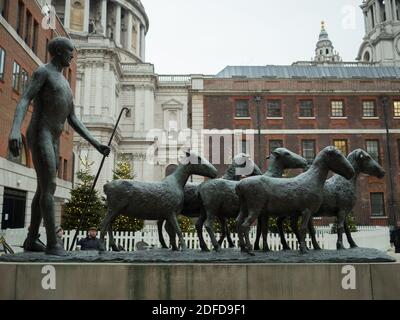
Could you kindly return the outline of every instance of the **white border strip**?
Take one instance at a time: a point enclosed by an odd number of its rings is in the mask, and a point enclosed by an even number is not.
[[[322,134],[386,134],[386,129],[276,129],[274,130],[261,130],[261,134],[265,134],[266,135],[270,134],[281,135],[302,135],[311,134],[315,135]],[[236,129],[234,130],[226,129],[222,130],[212,129],[214,130],[205,129],[201,132],[208,135],[235,134],[258,134],[258,131],[253,129],[247,130],[248,129],[240,130]],[[388,133],[400,134],[400,129],[390,129]]]

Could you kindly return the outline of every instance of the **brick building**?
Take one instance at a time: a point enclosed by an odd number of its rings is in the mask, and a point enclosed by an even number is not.
[[[288,66],[229,66],[216,75],[209,77],[202,76],[192,77],[191,104],[190,114],[194,131],[204,131],[200,143],[202,151],[208,154],[213,163],[222,163],[218,166],[221,173],[229,161],[222,153],[235,154],[243,151],[251,154],[258,164],[265,170],[268,164],[266,158],[275,148],[283,146],[303,156],[311,162],[319,151],[329,145],[335,145],[346,155],[354,149],[361,148],[367,151],[383,166],[387,173],[383,180],[362,175],[358,183],[358,201],[354,214],[359,225],[387,225],[399,220],[400,184],[400,68],[375,61],[345,63],[334,49],[323,24],[318,42],[314,62],[298,62]],[[327,223],[331,220],[321,220],[320,223]],[[293,170],[289,175],[297,174]]]
[[[46,22],[50,20],[42,13],[44,1],[28,0],[0,0],[0,134],[2,138],[0,142],[0,206],[1,228],[20,228],[29,224],[31,203],[36,187],[36,177],[25,137],[25,133],[30,120],[32,109],[31,105],[24,121],[22,130],[24,146],[21,157],[13,159],[8,149],[8,138],[12,124],[16,106],[34,70],[40,65],[47,62],[50,58],[46,50],[48,41],[57,36],[68,36],[59,20],[55,19],[55,29],[46,27]],[[70,197],[73,175],[73,131],[66,125],[60,141],[60,167],[57,180],[56,203],[57,213],[56,222],[60,222],[62,204]],[[69,70],[65,70],[64,74],[70,82],[72,88],[75,89],[75,80],[76,66],[74,63]]]

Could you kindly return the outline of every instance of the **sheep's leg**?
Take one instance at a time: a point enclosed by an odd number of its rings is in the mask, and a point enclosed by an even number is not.
[[[178,250],[178,248],[176,244],[176,235],[174,227],[172,226],[170,222],[167,221],[165,225],[165,228],[170,238],[170,246],[174,248],[176,249],[174,250]]]
[[[198,236],[201,250],[206,252],[210,251],[208,248],[203,236],[203,226],[206,219],[206,216],[204,211],[202,211],[201,214],[196,223],[196,229]]]
[[[244,222],[244,218],[245,216],[243,212],[241,210],[238,216],[236,221],[237,227],[238,236],[239,240],[239,245],[241,249],[241,251],[246,251],[246,249],[244,237],[241,230],[241,227]]]
[[[263,240],[263,251],[265,252],[269,252],[270,250],[270,249],[268,245],[268,236],[269,222],[270,218],[267,216],[262,216],[264,217],[259,217],[258,220],[259,222],[261,219],[261,228]]]
[[[308,227],[310,234],[310,235],[314,249],[315,250],[321,250],[321,248],[318,243],[318,241],[316,239],[316,233],[313,222],[313,218],[311,217],[309,220]]]
[[[291,250],[290,246],[287,243],[286,238],[285,240],[284,227],[284,222],[286,218],[287,217],[279,217],[277,220],[277,226],[280,237],[281,243],[284,251],[285,250]]]
[[[175,229],[176,229],[172,221],[172,218],[168,218],[166,223],[165,226],[165,228],[167,232],[170,239],[170,244],[172,248],[172,251],[178,251],[179,249],[176,243],[176,234]]]
[[[259,244],[262,232],[262,226],[263,222],[261,217],[258,218],[257,229],[256,237],[254,247],[255,252],[260,250],[260,246]]]
[[[227,223],[225,218],[221,217],[218,218],[218,219],[220,223],[221,227],[221,236],[219,240],[218,241],[219,245],[222,246],[222,244],[227,234]]]
[[[241,231],[241,227],[243,223],[245,218],[248,214],[248,209],[246,201],[246,199],[239,194],[240,202],[240,210],[238,216],[236,220],[236,224],[238,235],[239,241],[239,245],[241,249],[243,252],[247,251],[246,249],[244,237]]]
[[[337,250],[341,250],[345,249],[343,243],[343,236],[344,226],[344,222],[346,215],[344,211],[342,210],[341,209],[338,213],[337,220],[337,233],[338,237],[337,242]]]
[[[344,228],[348,242],[349,242],[351,248],[356,248],[358,247],[354,240],[353,240],[350,229],[346,220],[345,218],[344,223]]]
[[[187,247],[183,237],[183,234],[179,225],[179,224],[176,213],[173,213],[168,220],[173,228],[175,232],[178,236],[180,244],[180,246],[182,250],[183,251],[187,249]]]
[[[312,215],[312,214],[311,210],[307,209],[303,211],[302,216],[302,221],[300,231],[301,242],[300,243],[300,250],[302,254],[308,253],[307,252],[307,247],[305,239],[306,239],[307,229],[309,221]]]
[[[249,253],[249,254],[253,255],[251,252],[252,247],[249,238],[249,233],[251,225],[257,220],[260,215],[260,209],[258,208],[254,208],[250,209],[249,207],[248,212],[249,214],[242,225],[239,228],[241,235],[245,237],[245,252]]]
[[[214,215],[213,214],[209,209],[206,209],[206,212],[207,218],[204,224],[205,227],[211,239],[211,241],[214,247],[214,250],[218,252],[219,250],[220,252],[221,248],[217,240],[216,239],[213,228]]]
[[[115,240],[113,236],[112,224],[115,219],[113,219],[113,221],[109,224],[108,228],[108,232],[110,241],[109,242],[112,249],[112,251],[119,252],[120,250],[117,245],[116,246]]]
[[[229,231],[229,227],[226,221],[226,229],[227,239],[229,246],[229,248],[235,248],[235,245],[232,239],[230,229]]]
[[[108,230],[110,225],[114,218],[113,214],[110,208],[107,211],[107,213],[102,223],[101,228],[101,236],[100,234],[101,246],[100,251],[106,251],[105,241],[105,237],[106,233]]]
[[[294,215],[290,217],[290,220],[291,228],[295,235],[297,239],[299,244],[301,243],[301,237],[298,225],[298,216]]]
[[[159,219],[157,223],[158,231],[159,241],[163,249],[168,249],[168,245],[167,247],[163,234],[163,225],[165,220],[163,219]]]

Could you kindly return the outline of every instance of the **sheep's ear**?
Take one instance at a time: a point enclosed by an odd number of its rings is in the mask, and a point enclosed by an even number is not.
[[[365,155],[363,150],[359,150],[357,153],[357,158],[361,160],[365,158]]]
[[[272,152],[273,155],[277,157],[280,157],[280,153],[279,152],[275,150],[275,151]]]
[[[188,152],[189,151],[185,151],[185,155],[188,157],[192,156],[191,155],[190,151]]]

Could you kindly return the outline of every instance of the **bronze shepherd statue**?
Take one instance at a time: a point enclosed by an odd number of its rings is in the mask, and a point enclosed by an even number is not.
[[[44,251],[48,254],[57,255],[66,255],[66,251],[57,242],[55,231],[54,196],[56,188],[56,179],[59,163],[59,141],[66,119],[72,128],[98,150],[102,154],[107,156],[110,152],[110,148],[93,138],[89,132],[76,116],[74,111],[73,94],[69,84],[62,72],[64,68],[69,67],[74,56],[74,46],[68,38],[58,37],[50,41],[48,45],[48,50],[51,56],[51,62],[41,66],[34,72],[31,81],[17,106],[13,124],[9,139],[9,147],[11,152],[15,157],[19,156],[22,144],[21,125],[28,109],[30,102],[34,99],[32,118],[27,133],[27,142],[32,154],[32,158],[37,176],[37,190],[32,203],[31,223],[27,239],[24,245],[25,251]],[[38,231],[43,217],[47,236],[47,248],[38,242]]]

